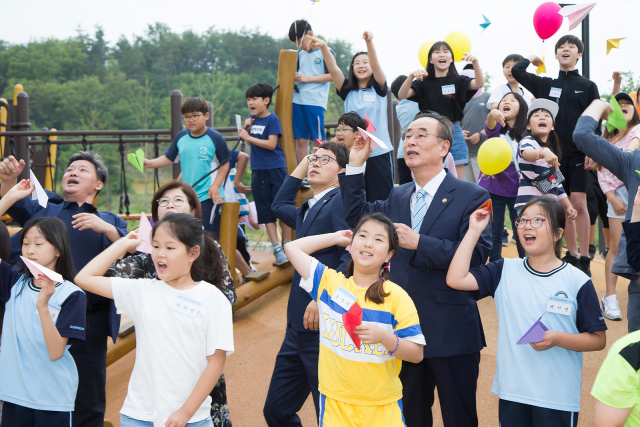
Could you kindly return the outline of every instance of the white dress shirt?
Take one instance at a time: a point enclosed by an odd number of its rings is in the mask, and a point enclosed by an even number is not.
[[[318,202],[330,191],[338,187],[330,187],[314,196],[314,197],[308,200],[308,207],[304,214],[303,221],[305,220],[307,215],[313,206]]]

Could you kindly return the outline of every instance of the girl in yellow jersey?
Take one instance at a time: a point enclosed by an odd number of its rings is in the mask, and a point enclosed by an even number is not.
[[[399,376],[403,359],[415,363],[422,361],[425,342],[414,303],[402,288],[389,280],[389,262],[398,246],[398,237],[392,222],[380,212],[363,216],[353,233],[349,230],[307,237],[288,243],[285,247],[287,256],[302,278],[300,284],[318,303],[320,314],[320,353],[319,357],[320,427],[378,427],[390,427],[405,426],[402,410],[402,387]],[[309,254],[334,245],[351,246],[352,263],[349,269],[349,278],[323,265]]]

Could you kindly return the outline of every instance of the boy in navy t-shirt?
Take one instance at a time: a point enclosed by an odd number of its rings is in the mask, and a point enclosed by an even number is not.
[[[246,92],[247,104],[251,112],[250,116],[245,122],[245,126],[250,126],[249,131],[239,128],[239,137],[245,141],[251,144],[250,157],[252,176],[251,187],[258,216],[258,223],[265,224],[269,238],[273,246],[274,253],[278,266],[289,262],[284,251],[278,240],[275,214],[271,210],[272,203],[287,174],[287,170],[284,153],[280,147],[279,141],[282,131],[278,117],[268,111],[274,89],[266,82],[259,82],[250,86]],[[291,229],[282,222],[280,223],[284,244],[288,243],[291,239]]]
[[[203,99],[192,97],[186,99],[181,106],[183,120],[187,128],[178,133],[164,155],[152,160],[144,159],[144,168],[158,168],[168,166],[180,161],[182,181],[194,187],[202,206],[202,219],[203,225],[208,231],[215,232],[213,227],[214,213],[214,207],[222,203],[221,187],[229,170],[228,158],[229,151],[225,141],[221,134],[206,125],[209,115],[208,103]],[[217,172],[209,173],[217,168]]]
[[[330,83],[332,79],[319,48],[311,50],[311,39],[314,35],[310,24],[305,20],[296,20],[289,29],[289,39],[296,44],[299,49],[298,54],[296,78],[296,84],[293,96],[293,131],[296,142],[296,151],[298,162],[308,155],[308,140],[325,140],[324,117],[327,106]]]

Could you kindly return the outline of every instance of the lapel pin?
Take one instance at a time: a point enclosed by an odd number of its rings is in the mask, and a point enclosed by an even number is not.
[[[447,198],[443,198],[442,201],[442,203],[446,203],[447,202]]]

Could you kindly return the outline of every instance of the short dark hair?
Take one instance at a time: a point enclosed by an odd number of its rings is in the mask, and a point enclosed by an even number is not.
[[[405,82],[408,76],[404,75],[400,75],[393,81],[390,87],[390,89],[395,98],[398,98],[399,91],[401,87]]]
[[[523,59],[523,56],[519,54],[510,54],[502,61],[502,65],[503,67],[509,62],[516,62],[516,63]]]
[[[567,43],[575,45],[578,49],[578,52],[581,53],[584,51],[584,45],[582,41],[577,37],[573,35],[565,35],[558,40],[555,46],[555,53],[557,53],[557,51],[563,44]]]
[[[451,149],[454,142],[453,140],[454,128],[452,122],[446,117],[436,112],[432,111],[419,112],[414,118],[414,121],[421,118],[430,118],[434,119],[438,121],[437,137],[450,142],[449,152],[451,152]],[[446,157],[446,155],[443,159],[443,163]]]
[[[312,31],[311,25],[305,20],[296,20],[291,25],[289,31],[289,38],[294,44],[297,40],[301,40],[308,31]]]
[[[74,154],[70,157],[66,167],[67,169],[74,161],[87,161],[93,164],[96,170],[96,174],[99,181],[106,185],[108,176],[108,171],[106,167],[102,161],[99,154],[95,152],[91,151],[81,151]]]
[[[261,81],[251,85],[247,90],[245,95],[247,99],[256,97],[263,98],[269,98],[269,103],[267,104],[267,108],[270,106],[274,90],[272,86],[265,82]]]
[[[209,106],[207,102],[203,99],[195,97],[189,97],[182,102],[181,107],[181,114],[185,115],[184,114],[197,112],[201,112],[203,115],[209,112]]]
[[[338,125],[343,124],[351,127],[355,133],[358,127],[366,129],[367,123],[365,119],[361,117],[355,112],[349,112],[344,114],[340,117],[338,121]]]
[[[349,161],[349,152],[345,144],[331,141],[329,141],[322,144],[318,149],[322,149],[331,151],[334,154],[338,164],[339,164],[340,168],[345,168]]]
[[[463,70],[469,70],[467,69],[474,70],[474,67],[472,63],[469,63],[464,66]]]
[[[197,195],[192,186],[181,181],[173,180],[159,188],[153,197],[152,204],[152,218],[154,223],[158,222],[158,201],[167,191],[175,189],[180,189],[185,195],[189,204],[190,208],[194,210],[194,217],[200,220],[202,219],[202,213],[201,204]]]

